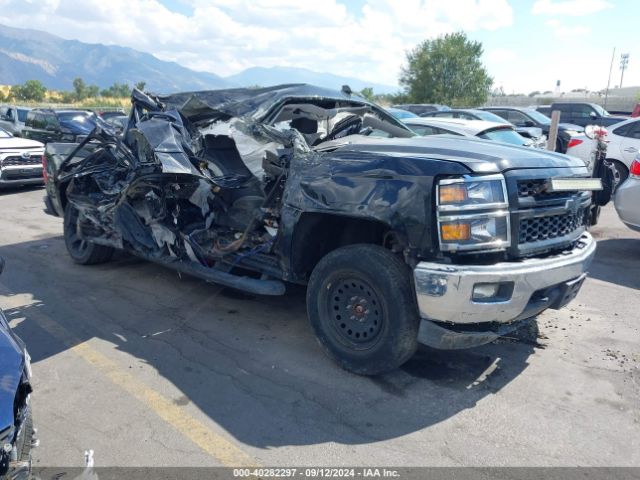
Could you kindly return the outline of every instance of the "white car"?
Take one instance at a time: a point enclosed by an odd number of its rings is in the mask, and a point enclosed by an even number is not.
[[[629,170],[633,161],[640,151],[640,117],[636,117],[612,125],[606,128],[607,134],[606,138],[607,144],[607,159],[611,160],[616,169],[618,183],[622,183],[629,175]],[[570,147],[567,150],[567,154],[576,156],[586,161],[592,161],[595,149],[595,140],[588,140]]]
[[[614,204],[621,220],[630,228],[640,232],[640,210],[638,207],[640,204],[640,155],[631,163],[628,178],[617,188],[614,198]]]
[[[585,133],[574,133],[570,138],[567,144],[567,148],[566,155],[568,155],[582,159],[591,174],[593,172],[597,141],[592,138],[589,138]]]
[[[19,137],[15,137],[4,129],[0,128],[0,188],[3,187],[13,185],[17,186],[44,183],[43,174],[42,157],[44,154],[44,145],[40,142]]]
[[[474,137],[522,146],[540,146],[533,144],[532,140],[525,138],[516,132],[513,125],[508,123],[502,123],[479,120],[470,120],[455,118],[442,118],[420,117],[418,118],[409,118],[401,120],[410,128],[418,134],[423,136],[445,134],[460,135],[470,137]]]

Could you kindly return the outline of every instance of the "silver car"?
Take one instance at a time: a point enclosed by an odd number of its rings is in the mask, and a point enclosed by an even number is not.
[[[640,232],[640,155],[630,164],[629,176],[618,188],[615,194],[614,201],[615,207],[621,220],[630,228]]]

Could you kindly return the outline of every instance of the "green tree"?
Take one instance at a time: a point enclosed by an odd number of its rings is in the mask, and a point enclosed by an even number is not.
[[[528,97],[533,97],[540,94],[542,92],[535,90],[537,91],[533,91],[528,94]]]
[[[45,86],[39,80],[27,80],[24,84],[12,86],[10,96],[11,97],[17,100],[30,101],[43,101],[47,90]]]
[[[114,84],[106,89],[102,90],[99,95],[106,97],[123,98],[131,96],[131,89],[127,83],[121,83],[114,82]]]
[[[93,98],[98,97],[99,93],[99,88],[97,85],[93,84],[89,85],[86,89],[86,96],[89,98]]]
[[[135,84],[135,88],[136,88],[141,91],[144,91],[145,85],[146,87],[146,82],[144,81],[140,81]]]
[[[404,88],[409,101],[416,103],[440,103],[452,106],[475,106],[483,104],[487,98],[493,81],[481,61],[483,50],[482,43],[469,40],[464,32],[457,32],[424,41],[406,55],[407,64],[403,67],[400,78],[400,83]]]
[[[371,102],[375,102],[375,96],[373,90],[373,88],[369,87],[364,87],[359,93],[362,97]]]
[[[83,79],[78,77],[73,80],[73,88],[75,96],[75,99],[79,101],[84,100],[87,96],[87,87]]]

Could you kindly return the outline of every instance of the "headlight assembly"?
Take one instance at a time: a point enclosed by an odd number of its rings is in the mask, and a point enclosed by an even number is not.
[[[508,208],[508,199],[504,177],[500,174],[481,177],[466,177],[440,180],[437,189],[438,229],[441,251],[490,250],[502,250],[510,245],[510,224]]]
[[[441,180],[438,186],[438,205],[440,211],[468,210],[473,209],[482,209],[500,207],[507,207],[507,201],[506,189],[503,176],[498,176],[491,175],[483,179],[472,177],[468,177],[453,179],[445,179]]]

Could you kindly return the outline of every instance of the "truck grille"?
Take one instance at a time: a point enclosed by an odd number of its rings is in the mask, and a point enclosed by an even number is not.
[[[568,213],[557,215],[546,216],[529,218],[525,218],[520,221],[519,238],[519,243],[522,244],[547,240],[566,236],[576,231],[585,225],[585,213],[584,209],[580,209],[575,213]]]
[[[20,156],[10,156],[0,161],[0,167],[13,166],[22,166],[41,165],[42,163],[40,156],[32,156],[28,158],[24,158]]]
[[[574,176],[573,172],[552,169],[541,178],[540,171],[520,172],[515,171],[507,176],[508,188],[517,199],[511,214],[512,236],[513,240],[511,254],[515,257],[526,257],[565,249],[580,237],[588,224],[589,205],[591,195],[585,191],[548,192],[546,188],[551,177]]]
[[[520,198],[533,198],[536,200],[549,200],[569,197],[576,194],[576,191],[562,192],[549,192],[545,191],[546,179],[536,179],[534,180],[527,180],[518,182],[518,194]]]

